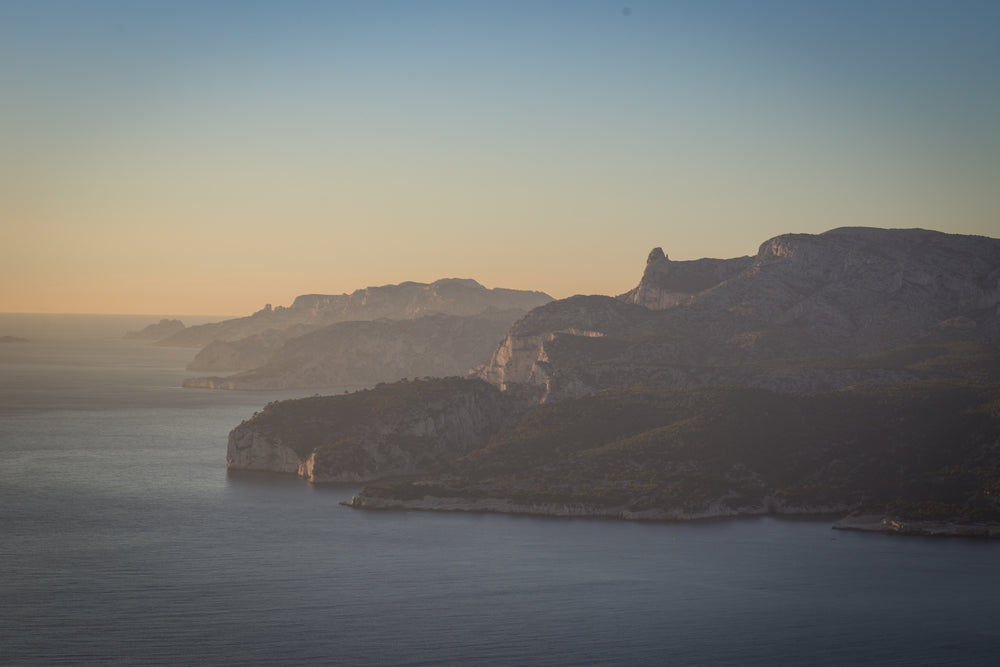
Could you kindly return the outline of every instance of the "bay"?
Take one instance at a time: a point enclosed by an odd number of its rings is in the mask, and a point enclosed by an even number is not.
[[[269,401],[316,392],[241,393],[180,389],[185,365],[196,352],[122,340],[120,335],[156,320],[148,317],[0,315],[0,334],[30,338],[0,348],[0,664],[284,664],[405,665],[534,664],[993,664],[1000,639],[994,600],[1000,588],[1000,544],[979,540],[912,538],[831,531],[831,519],[790,520],[771,518],[685,523],[646,523],[485,515],[355,511],[337,504],[358,490],[352,486],[313,487],[291,476],[226,473],[225,440],[230,429]]]

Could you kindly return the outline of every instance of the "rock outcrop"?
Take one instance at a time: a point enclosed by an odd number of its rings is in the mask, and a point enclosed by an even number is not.
[[[671,261],[660,247],[652,249],[647,259],[646,268],[638,286],[621,297],[624,301],[655,310],[660,310],[673,307],[689,301],[692,296],[729,280],[748,268],[753,262],[753,258],[748,256],[732,259],[713,259],[707,258],[690,261]]]
[[[271,404],[252,418],[243,422],[230,433],[227,449],[228,469],[266,470],[295,473],[312,482],[357,482],[440,470],[443,465],[483,445],[490,436],[505,425],[522,409],[512,397],[481,381],[462,378],[446,378],[402,382],[338,396],[315,397]]]
[[[228,438],[226,458],[228,469],[288,473],[299,473],[304,463],[298,453],[284,442],[280,434],[264,431],[247,426],[247,421],[231,431]]]

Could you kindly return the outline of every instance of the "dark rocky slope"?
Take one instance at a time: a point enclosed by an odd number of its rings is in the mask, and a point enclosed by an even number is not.
[[[227,449],[227,465],[229,469],[274,471],[295,473],[313,482],[363,481],[394,476],[433,472],[482,445],[524,408],[513,395],[503,393],[482,381],[462,378],[403,381],[347,394],[272,403],[230,432]]]
[[[649,386],[621,388],[538,406],[476,450],[459,459],[435,478],[369,486],[351,501],[352,506],[366,508],[453,509],[646,519],[675,519],[762,514],[875,513],[911,519],[967,523],[1000,522],[1000,391],[994,386],[925,382],[900,385],[866,385],[846,391],[798,395],[735,387],[670,388]]]

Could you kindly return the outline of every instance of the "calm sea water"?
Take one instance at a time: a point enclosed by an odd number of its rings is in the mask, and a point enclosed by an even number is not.
[[[120,339],[122,332],[148,324],[151,318],[0,315],[0,335],[26,335],[32,342],[0,345],[0,664],[341,664],[345,665],[600,664],[995,664],[1000,653],[1000,543],[882,536],[831,531],[829,521],[760,519],[676,524],[647,524],[480,515],[354,511],[337,504],[357,490],[352,487],[314,487],[282,475],[226,474],[225,443],[227,431],[271,399],[315,392],[229,393],[178,388],[193,350],[162,348]]]

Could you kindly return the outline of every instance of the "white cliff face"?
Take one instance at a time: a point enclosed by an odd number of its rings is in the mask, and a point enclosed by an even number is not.
[[[630,326],[644,327],[649,322],[647,309],[604,296],[576,296],[532,310],[512,327],[487,364],[473,371],[479,377],[505,390],[521,385],[542,387],[548,382],[549,345],[559,337],[573,337],[585,339],[601,338]]]
[[[603,333],[599,331],[587,331],[574,328],[567,328],[561,330],[548,332],[540,335],[524,335],[508,334],[496,351],[490,363],[477,370],[481,377],[504,390],[515,385],[534,384],[544,384],[547,380],[547,374],[543,365],[549,361],[545,346],[560,334],[590,338],[603,337]]]
[[[302,462],[297,454],[277,437],[271,437],[246,426],[246,421],[230,433],[227,445],[227,468],[237,470],[250,470],[295,473],[299,472]]]

